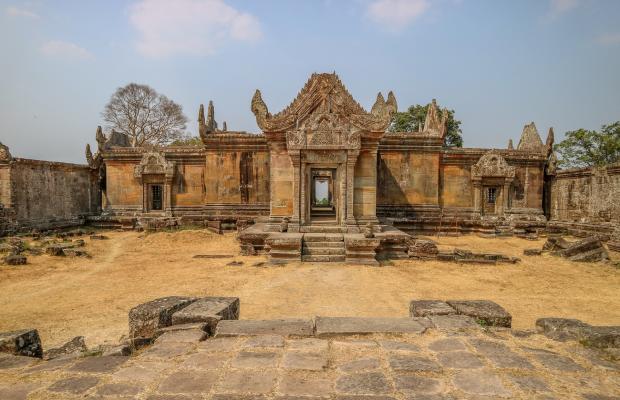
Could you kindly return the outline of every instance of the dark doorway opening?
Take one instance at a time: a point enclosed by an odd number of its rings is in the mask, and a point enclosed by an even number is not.
[[[331,169],[312,169],[311,192],[310,214],[312,221],[334,221],[336,218],[336,208],[334,202],[334,177],[335,171]]]
[[[151,210],[158,211],[163,210],[163,189],[162,185],[150,185],[150,196],[151,198],[150,205]]]

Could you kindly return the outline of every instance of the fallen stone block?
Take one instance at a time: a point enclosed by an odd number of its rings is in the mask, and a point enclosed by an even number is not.
[[[46,360],[51,360],[56,358],[65,357],[77,357],[88,350],[84,340],[84,336],[78,336],[61,346],[57,348],[53,348],[44,352],[43,358]]]
[[[23,265],[27,264],[27,257],[19,254],[12,254],[10,255],[5,257],[4,259],[4,263],[8,265]]]
[[[568,248],[558,251],[557,254],[563,257],[568,258],[573,261],[591,262],[604,260],[609,258],[606,250],[598,237],[590,237],[571,244]]]
[[[549,237],[543,246],[543,250],[546,251],[556,251],[565,249],[569,247],[570,246],[570,242],[561,237]]]
[[[219,322],[217,326],[215,335],[216,337],[235,336],[244,336],[263,335],[267,334],[272,335],[280,335],[290,337],[297,337],[312,336],[314,333],[314,323],[312,320],[298,319],[280,319],[278,320],[224,320]]]
[[[512,319],[511,315],[503,308],[496,303],[488,300],[450,300],[446,302],[456,310],[457,314],[470,316],[476,320],[479,324],[489,326],[505,327],[510,328]]]
[[[431,322],[431,326],[437,329],[444,331],[458,331],[465,330],[480,329],[480,325],[478,325],[474,319],[468,316],[464,315],[433,315],[428,317]]]
[[[0,352],[16,355],[41,358],[43,353],[40,338],[37,329],[24,329],[22,330],[0,333]]]
[[[103,235],[91,235],[90,238],[90,240],[107,240],[108,238],[107,236]]]
[[[542,254],[542,249],[535,248],[532,248],[528,249],[524,249],[523,254],[527,256],[538,256]]]
[[[584,329],[580,341],[585,346],[605,349],[607,348],[620,349],[620,326],[591,326],[591,327]]]
[[[415,258],[427,259],[436,258],[439,252],[436,243],[431,240],[425,239],[412,239],[409,243],[408,253],[410,257]]]
[[[197,298],[174,296],[157,299],[137,306],[131,309],[129,313],[129,334],[132,341],[138,340],[139,341],[152,339],[158,329],[172,325],[172,315],[176,312],[187,306],[196,300]]]
[[[438,300],[412,300],[410,303],[410,317],[424,317],[434,315],[449,315],[456,314],[456,310],[455,310],[449,305],[446,302]]]
[[[316,317],[316,335],[322,337],[329,336],[350,335],[384,333],[408,334],[413,333],[423,333],[431,324],[424,318],[413,319],[411,318],[375,318],[353,317]]]
[[[239,298],[235,297],[207,297],[201,298],[179,311],[175,312],[172,316],[172,325],[191,323],[203,322],[211,323],[215,317],[216,323],[221,319],[229,320],[232,319],[238,319],[240,305]]]
[[[555,318],[541,318],[536,321],[536,327],[538,332],[543,334],[550,339],[559,341],[576,340],[589,347],[604,348],[620,348],[620,326],[592,326],[577,319]]]
[[[65,256],[64,250],[63,247],[58,244],[54,244],[54,245],[47,246],[45,250],[45,253],[52,256]]]
[[[167,343],[186,343],[202,341],[208,337],[208,324],[204,323],[194,323],[190,324],[174,325],[158,330],[156,334],[157,338],[155,342],[156,344]]]
[[[211,259],[230,258],[234,256],[230,254],[197,254],[199,255],[194,255],[193,258],[198,259]]]
[[[66,256],[73,257],[84,257],[89,258],[91,257],[89,253],[82,249],[70,248],[68,249],[64,249],[63,251]]]

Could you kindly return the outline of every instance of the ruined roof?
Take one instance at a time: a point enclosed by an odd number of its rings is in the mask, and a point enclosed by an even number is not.
[[[517,147],[517,150],[533,151],[538,152],[545,152],[546,149],[539,134],[534,122],[529,123],[531,124],[526,124],[523,129],[519,143]]]

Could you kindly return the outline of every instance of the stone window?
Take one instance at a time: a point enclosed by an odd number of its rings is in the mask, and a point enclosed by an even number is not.
[[[151,209],[154,210],[159,210],[159,211],[163,210],[163,190],[162,185],[152,185],[150,186],[151,190]]]
[[[496,202],[497,194],[497,188],[493,187],[487,189],[487,202],[490,204],[492,204]]]

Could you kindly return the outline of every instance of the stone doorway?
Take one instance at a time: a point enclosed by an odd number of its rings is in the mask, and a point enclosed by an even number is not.
[[[336,169],[313,169],[311,170],[310,191],[310,198],[309,213],[311,222],[337,222],[337,199],[334,193],[334,185]]]
[[[498,186],[484,186],[483,195],[484,196],[483,201],[484,204],[483,209],[483,215],[493,215],[497,214],[497,206],[500,198],[500,194],[501,188]]]
[[[163,185],[159,184],[150,184],[149,187],[149,202],[148,200],[149,207],[149,211],[163,211]]]

